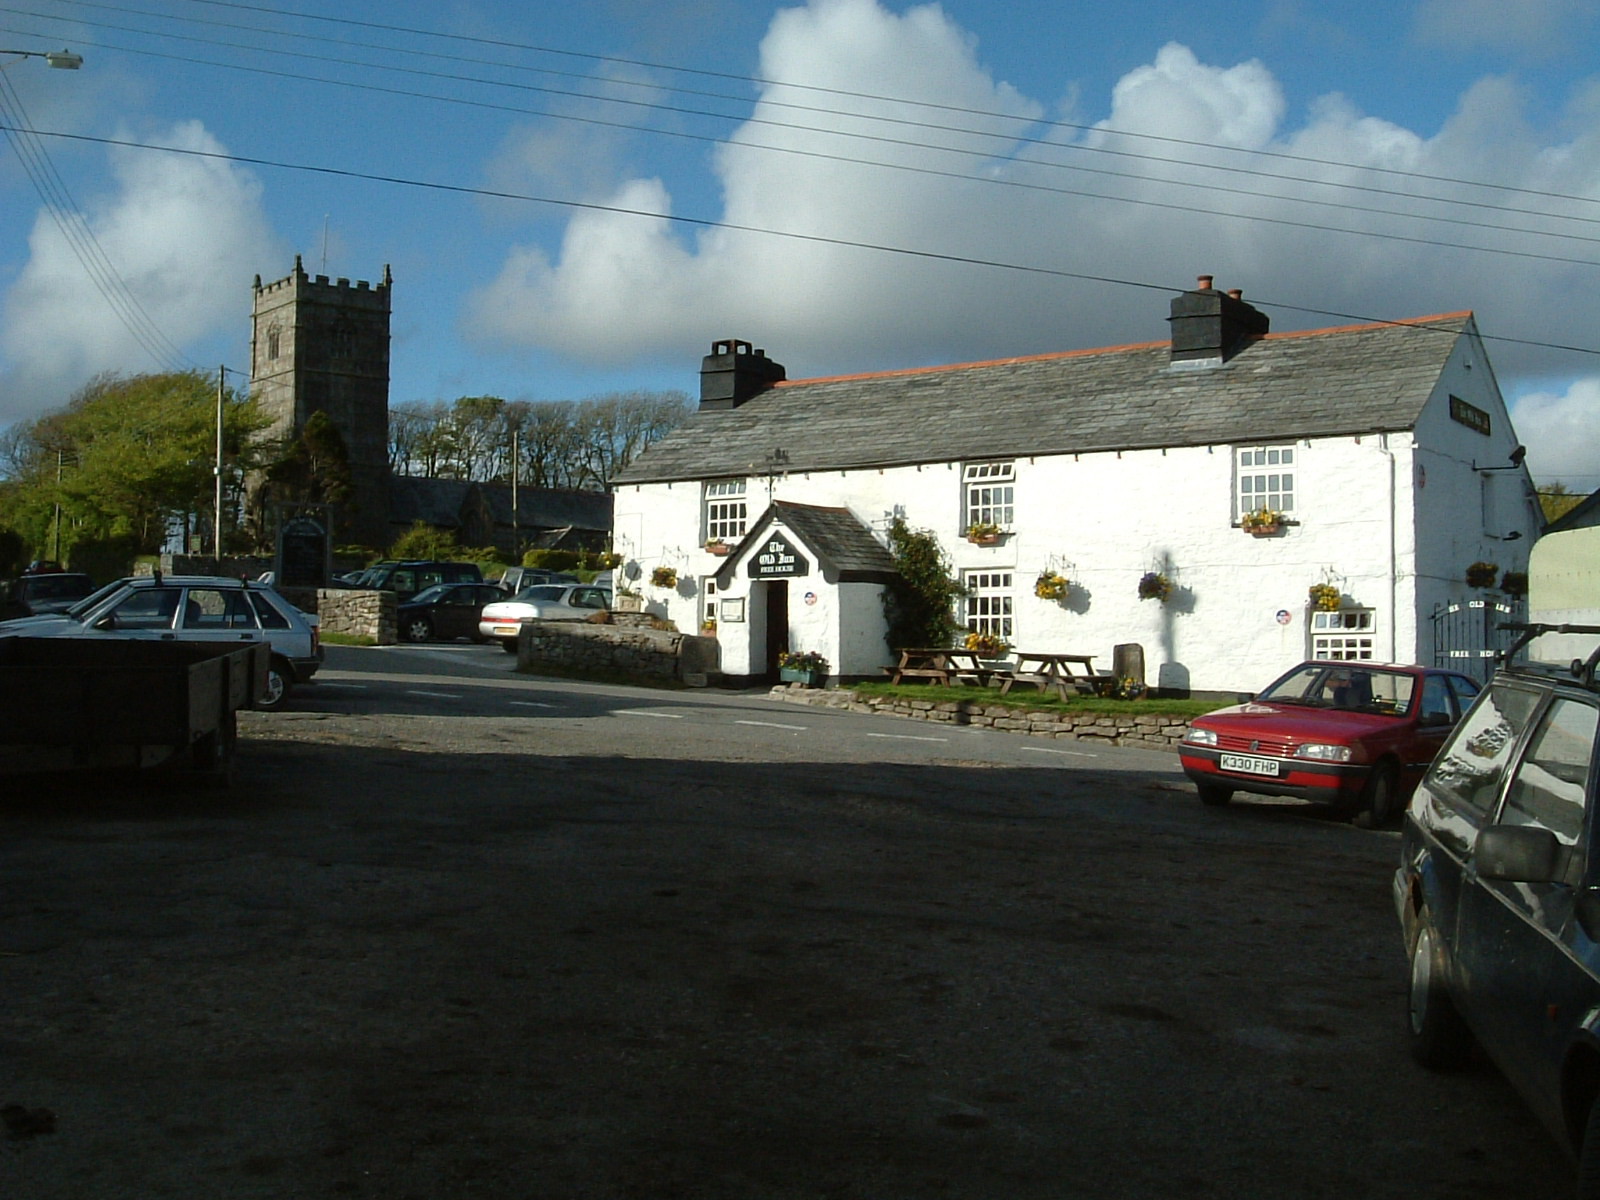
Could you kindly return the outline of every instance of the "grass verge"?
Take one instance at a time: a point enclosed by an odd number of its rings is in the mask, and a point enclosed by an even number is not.
[[[1224,706],[1215,701],[1172,699],[1121,700],[1103,697],[1083,696],[1062,700],[1052,692],[1016,691],[1001,695],[998,689],[961,685],[947,687],[936,685],[916,685],[869,681],[852,685],[850,689],[862,696],[878,696],[935,701],[963,701],[1019,710],[1127,715],[1168,715],[1187,718],[1213,711]]]

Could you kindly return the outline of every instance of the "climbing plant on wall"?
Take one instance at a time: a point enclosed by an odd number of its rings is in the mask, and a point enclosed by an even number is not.
[[[897,517],[889,529],[890,550],[894,558],[898,576],[883,592],[883,605],[888,626],[887,640],[891,648],[949,646],[959,629],[953,606],[956,599],[965,594],[964,586],[951,574],[950,565],[935,535],[929,530],[913,530]]]

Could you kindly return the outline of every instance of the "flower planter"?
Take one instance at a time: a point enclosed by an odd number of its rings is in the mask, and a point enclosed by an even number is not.
[[[792,668],[779,668],[780,681],[787,683],[799,683],[807,687],[814,688],[820,687],[824,677],[824,673],[820,671],[805,670]]]
[[[1272,537],[1281,534],[1283,527],[1279,524],[1270,524],[1248,527],[1247,532],[1252,536],[1258,538]]]
[[[968,535],[967,540],[974,545],[985,546],[992,546],[999,543],[1003,535],[998,533],[993,534],[988,534]]]
[[[710,542],[705,545],[705,550],[714,556],[728,556],[733,548],[731,544],[724,542]]]
[[[644,601],[642,595],[618,594],[614,598],[611,606],[615,611],[626,612],[644,612]]]

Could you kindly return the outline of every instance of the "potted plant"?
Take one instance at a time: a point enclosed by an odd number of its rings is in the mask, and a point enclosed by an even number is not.
[[[1338,611],[1341,603],[1341,592],[1338,586],[1324,582],[1311,585],[1309,589],[1309,600],[1313,610],[1329,612]]]
[[[1141,576],[1137,586],[1138,595],[1141,600],[1155,599],[1163,603],[1170,597],[1173,587],[1171,580],[1163,573],[1152,571]]]
[[[1494,586],[1499,573],[1499,566],[1494,563],[1479,561],[1468,566],[1465,573],[1465,581],[1468,586],[1476,588],[1488,588]]]
[[[1281,512],[1265,507],[1243,514],[1240,519],[1240,527],[1253,536],[1260,537],[1274,536],[1281,532],[1285,518]]]
[[[980,658],[993,659],[1002,656],[1010,646],[999,635],[978,631],[972,631],[967,634],[963,643],[965,648],[977,654]]]
[[[612,605],[615,610],[621,612],[643,612],[644,598],[638,591],[624,587],[616,592]]]
[[[705,542],[704,549],[709,553],[715,556],[727,556],[733,548],[731,544],[718,537],[712,537]]]
[[[780,679],[784,682],[799,683],[808,687],[819,687],[829,671],[829,661],[817,651],[798,652],[784,651],[779,654],[778,661]]]
[[[1034,589],[1037,598],[1052,601],[1058,601],[1065,598],[1071,585],[1069,580],[1058,572],[1047,570],[1040,573],[1035,582]]]
[[[1528,574],[1524,572],[1507,570],[1502,576],[1500,584],[1500,590],[1510,596],[1523,596],[1527,594],[1528,586]]]
[[[717,629],[717,621],[713,618],[708,618],[701,622],[699,633],[703,636],[715,637]]]
[[[998,543],[1004,532],[1001,526],[992,522],[975,521],[968,525],[966,532],[966,537],[968,541],[978,545],[992,545]]]
[[[664,588],[676,588],[678,581],[678,576],[675,569],[667,566],[658,566],[652,569],[651,580],[652,585]]]

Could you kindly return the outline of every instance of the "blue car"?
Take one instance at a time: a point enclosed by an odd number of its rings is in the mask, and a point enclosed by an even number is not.
[[[1400,864],[1393,881],[1394,897],[1409,958],[1409,1031],[1412,1056],[1426,1067],[1448,1070],[1469,1060],[1475,1044],[1496,1064],[1578,1162],[1579,1197],[1600,1199],[1600,943],[1600,833],[1596,819],[1596,742],[1600,727],[1600,687],[1594,678],[1600,652],[1568,668],[1507,667],[1496,674],[1440,750],[1412,798],[1403,826]]]

